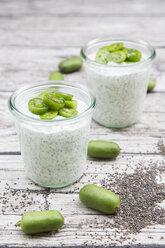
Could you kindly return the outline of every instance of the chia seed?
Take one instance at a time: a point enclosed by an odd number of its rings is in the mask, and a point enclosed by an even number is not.
[[[142,56],[140,62],[128,64],[124,62],[122,63],[114,63],[102,64],[95,62],[96,55],[99,49],[110,45],[114,43],[114,41],[110,40],[96,40],[88,43],[81,51],[81,56],[85,63],[86,76],[89,87],[96,97],[97,104],[94,113],[94,119],[99,123],[107,127],[117,128],[121,128],[129,126],[139,121],[141,114],[143,110],[145,97],[146,95],[149,77],[149,73],[153,60],[155,56],[154,49],[148,44],[143,42],[123,41],[121,40],[116,42],[122,42],[126,48],[136,49],[140,52]],[[152,60],[151,59],[150,55],[153,55]]]
[[[147,90],[148,80],[149,75],[148,70],[134,71],[127,71],[127,69],[119,71],[114,71],[110,69],[109,71],[105,71],[101,69],[97,71],[86,65],[86,74],[89,88],[91,89],[96,97],[97,101],[97,105],[94,114],[94,119],[101,124],[108,127],[125,127],[135,123],[139,120],[144,106],[144,102]]]
[[[157,146],[159,151],[160,151],[161,155],[165,156],[165,147],[164,143],[162,139],[161,138],[158,142]]]
[[[146,168],[142,168],[139,166],[136,168],[133,174],[116,174],[113,182],[104,179],[101,183],[103,187],[108,188],[119,195],[121,200],[121,206],[119,211],[116,216],[109,218],[114,218],[114,224],[109,224],[108,220],[106,224],[108,227],[117,228],[123,230],[128,230],[127,234],[140,232],[142,229],[152,225],[165,225],[165,209],[158,204],[165,200],[165,184],[157,182],[157,177],[163,173],[165,173],[165,164],[159,168],[156,164]]]
[[[9,108],[14,116],[20,140],[21,151],[24,161],[26,175],[34,182],[44,187],[49,187],[56,188],[68,186],[78,180],[83,174],[86,161],[88,140],[91,118],[94,106],[95,106],[95,99],[87,89],[79,85],[75,86],[74,84],[67,82],[56,82],[52,83],[45,83],[31,87],[26,87],[17,91],[11,96]],[[78,115],[73,118],[65,118],[59,115],[54,120],[41,120],[39,116],[34,114],[29,111],[28,104],[29,100],[44,92],[52,87],[58,91],[59,90],[68,94],[73,94],[75,100],[77,100],[77,107]]]
[[[90,117],[80,122],[68,125],[52,126],[54,127],[47,129],[43,128],[43,130],[25,125],[19,127],[20,140],[22,155],[24,160],[25,168],[26,175],[33,181],[38,184],[42,186],[53,187],[60,187],[68,185],[78,180],[82,176],[86,162],[86,158],[88,138],[89,134],[90,122]]]

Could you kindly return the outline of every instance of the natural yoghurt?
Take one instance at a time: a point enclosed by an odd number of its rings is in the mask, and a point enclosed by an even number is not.
[[[94,106],[94,102],[90,108],[92,95],[87,95],[75,86],[74,93],[79,90],[77,98],[76,95],[74,99],[78,101],[77,109],[79,113],[78,115],[72,118],[65,118],[61,116],[57,117],[53,120],[40,120],[39,115],[33,115],[28,109],[27,104],[33,95],[28,92],[27,97],[20,94],[15,102],[19,111],[19,116],[16,120],[16,124],[20,139],[21,153],[23,157],[26,175],[34,182],[42,186],[55,188],[67,186],[78,180],[83,175],[86,163],[88,141],[92,110]],[[22,121],[22,113],[24,118]],[[19,117],[21,112],[21,118]]]
[[[97,104],[94,113],[93,118],[99,123],[107,127],[120,128],[126,127],[131,125],[139,121],[144,106],[144,102],[147,90],[150,69],[152,60],[148,61],[152,53],[154,59],[155,54],[154,49],[146,43],[135,42],[127,41],[105,41],[97,40],[89,43],[86,47],[82,48],[81,52],[81,56],[84,61],[86,75],[88,86],[96,97]],[[140,62],[128,64],[124,62],[120,63],[109,62],[106,64],[102,64],[95,62],[96,55],[99,48],[110,45],[115,42],[123,42],[125,47],[134,48],[140,51],[142,55]]]

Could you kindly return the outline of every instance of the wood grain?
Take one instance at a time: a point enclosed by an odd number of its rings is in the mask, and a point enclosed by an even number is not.
[[[104,226],[105,221],[113,222],[113,218],[110,218],[95,211],[87,208],[80,203],[78,196],[79,188],[88,183],[96,183],[101,186],[101,179],[111,178],[113,174],[117,172],[122,174],[124,172],[130,173],[134,171],[136,164],[141,163],[141,167],[149,166],[150,162],[159,164],[163,164],[164,159],[160,156],[151,155],[147,156],[121,156],[115,161],[88,161],[85,175],[81,178],[79,182],[69,187],[61,189],[54,189],[48,190],[33,184],[25,175],[23,169],[23,163],[20,158],[20,156],[0,156],[2,164],[0,168],[0,172],[3,172],[0,178],[0,188],[3,189],[2,194],[2,202],[0,214],[1,219],[0,228],[2,232],[4,244],[12,245],[16,238],[18,238],[17,245],[27,246],[26,241],[30,247],[30,245],[37,245],[42,246],[41,241],[42,240],[45,246],[58,245],[68,245],[68,236],[70,245],[89,244],[101,245],[102,241],[101,237],[104,236],[104,245],[113,245],[120,244],[121,235],[125,235],[123,230],[118,233],[114,230]],[[14,223],[16,223],[24,212],[35,210],[53,209],[54,208],[61,211],[65,218],[65,226],[56,233],[39,235],[32,238],[27,236],[14,227]],[[136,236],[130,234],[128,239],[130,243],[134,241],[134,244],[141,242],[145,244],[150,242],[162,244],[165,241],[160,238],[164,236],[165,230],[164,226],[160,226],[149,227],[144,229]],[[8,241],[7,236],[12,234],[12,240]],[[164,181],[165,177],[165,173],[161,180],[160,183]],[[4,170],[4,160],[6,165],[6,170]],[[109,239],[109,234],[111,237],[111,242]],[[63,242],[59,244],[61,238]],[[14,171],[14,179],[12,176]]]
[[[73,16],[62,18],[47,15],[47,16],[28,16],[19,14],[14,21],[10,18],[6,17],[0,18],[1,22],[0,27],[1,36],[0,43],[1,46],[30,46],[54,48],[58,46],[66,47],[71,46],[82,46],[91,40],[101,37],[104,37],[112,39],[132,39],[137,40],[139,39],[148,41],[154,46],[164,46],[165,38],[164,33],[160,31],[164,28],[165,17],[160,18],[156,17],[144,17],[138,18],[138,22],[136,16],[115,17],[110,15],[106,16],[96,17],[94,18],[89,16],[86,18],[79,16]]]
[[[147,1],[140,0],[137,2],[136,0],[132,0],[130,5],[130,0],[119,1],[121,0],[113,0],[109,1],[105,0],[97,0],[93,1],[83,0],[62,0],[64,1],[57,0],[55,1],[51,0],[47,0],[47,4],[42,0],[37,0],[33,1],[29,0],[12,0],[12,2],[9,0],[2,0],[0,2],[3,7],[0,12],[3,16],[4,13],[10,14],[11,13],[16,14],[21,13],[25,15],[33,15],[38,13],[39,15],[44,14],[62,15],[63,18],[68,15],[71,16],[75,14],[80,15],[78,16],[84,15],[84,16],[93,14],[95,17],[101,14],[114,15],[124,14],[131,15],[137,15],[142,14],[146,16],[148,14],[152,16],[159,14],[165,14],[165,5],[164,0],[145,0]]]
[[[81,204],[78,198],[78,193],[81,187],[88,183],[92,183],[102,186],[103,179],[112,180],[115,173],[133,173],[137,166],[148,167],[153,163],[160,166],[164,166],[164,154],[160,145],[165,143],[165,35],[163,31],[165,22],[165,0],[159,0],[109,0],[29,0],[0,0],[0,126],[0,235],[0,247],[39,247],[106,246],[138,247],[164,247],[165,241],[165,227],[162,225],[148,226],[137,234],[130,234],[123,240],[126,231],[119,226],[118,230],[113,229],[103,223],[113,222],[113,217],[108,217],[86,207]],[[119,130],[104,128],[92,120],[90,135],[90,139],[99,139],[116,141],[122,149],[120,156],[115,160],[97,160],[88,157],[84,176],[76,183],[68,187],[60,189],[46,189],[36,185],[27,178],[24,172],[24,164],[21,157],[18,138],[14,124],[14,120],[8,109],[8,100],[12,92],[23,86],[35,83],[39,81],[46,81],[52,71],[58,70],[58,63],[63,59],[73,56],[79,56],[81,47],[91,40],[100,37],[113,39],[118,38],[146,40],[156,48],[157,56],[150,74],[157,79],[157,85],[154,92],[146,96],[143,116],[139,123],[131,127]],[[48,233],[32,236],[26,235],[14,226],[24,212],[34,210],[52,209],[54,208],[61,211],[65,218],[65,226],[57,232]],[[84,69],[78,72],[63,76],[66,80],[86,85]],[[158,183],[165,183],[165,176],[163,172]],[[165,203],[163,201],[160,206],[165,207]]]

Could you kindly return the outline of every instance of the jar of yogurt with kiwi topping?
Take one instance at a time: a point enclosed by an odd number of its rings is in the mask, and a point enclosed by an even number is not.
[[[142,113],[149,79],[149,74],[152,63],[155,56],[155,49],[147,43],[142,41],[112,40],[95,40],[90,42],[84,47],[81,50],[81,57],[84,61],[88,86],[96,97],[97,105],[94,112],[93,118],[99,123],[107,127],[118,128],[123,128],[131,125],[139,121]]]
[[[16,125],[19,135],[21,149],[21,153],[23,158],[26,175],[34,182],[44,187],[50,187],[55,188],[64,187],[73,183],[79,179],[83,175],[86,163],[88,139],[92,113],[95,106],[95,98],[87,89],[80,85],[66,82],[51,81],[29,87],[25,87],[15,92],[11,97],[9,101],[9,108],[15,119]],[[48,97],[53,94],[52,89],[58,94],[62,92],[63,96],[68,95],[72,96],[71,104],[77,102],[77,106],[76,110],[65,107],[56,111],[55,109],[44,110],[46,112],[39,115],[35,107],[40,107],[39,111],[43,111],[43,108],[41,110],[42,100],[44,101],[43,95],[48,93]],[[63,101],[68,102],[63,97]],[[62,99],[58,95],[58,99]],[[40,100],[40,103],[36,102]]]

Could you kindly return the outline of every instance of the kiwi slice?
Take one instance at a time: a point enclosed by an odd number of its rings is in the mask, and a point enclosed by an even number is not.
[[[29,100],[28,105],[28,107],[31,113],[32,112],[34,114],[39,115],[43,114],[49,110],[49,107],[44,103],[42,99],[38,98],[31,98],[33,99]]]
[[[125,52],[126,56],[128,55],[128,49],[124,47],[120,50],[124,52]]]
[[[38,98],[43,99],[44,99],[44,97],[46,93],[47,92],[43,92],[39,94],[38,97]]]
[[[45,99],[44,98],[45,94],[48,93],[54,94],[57,90],[56,88],[47,88],[39,94],[37,98]]]
[[[109,53],[110,52],[114,52],[122,49],[123,47],[123,43],[114,43],[108,46]]]
[[[40,114],[40,119],[43,119],[50,120],[56,117],[58,113],[58,111],[54,111],[52,110],[50,111],[49,111],[41,115]]]
[[[65,104],[66,107],[76,109],[77,107],[77,100],[69,100],[71,101],[67,100],[66,99]]]
[[[115,51],[117,52],[113,52],[108,55],[108,60],[109,62],[120,63],[124,62],[126,58],[126,53],[122,51]]]
[[[65,107],[59,110],[59,115],[60,115],[67,118],[72,117],[78,114],[78,111],[77,110],[72,108],[67,108]]]
[[[107,47],[104,47],[100,48],[96,55],[95,62],[102,64],[107,64],[108,63],[108,59],[107,58],[109,54],[108,48]]]
[[[127,56],[126,61],[133,62],[139,62],[140,61],[142,56],[140,51],[139,51],[135,49],[128,49],[127,48],[128,52]]]
[[[44,97],[43,101],[49,108],[53,110],[57,110],[64,107],[65,103],[65,102],[64,98],[60,97],[61,96],[57,96],[55,95],[50,93],[46,93]]]
[[[72,100],[73,96],[74,95],[64,93],[62,92],[55,92],[54,95],[59,96],[65,99],[66,100]]]
[[[123,62],[127,63],[125,64],[132,64],[134,62],[128,61],[127,60]]]

